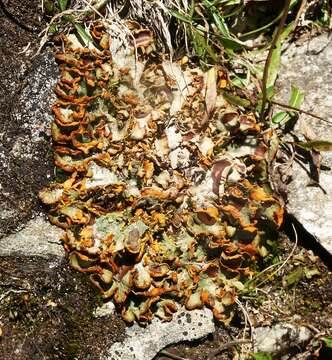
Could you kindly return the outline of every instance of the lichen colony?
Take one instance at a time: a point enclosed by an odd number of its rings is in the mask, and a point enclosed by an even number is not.
[[[263,133],[253,114],[247,113],[232,106],[224,99],[222,85],[227,78],[221,68],[215,67],[205,72],[185,62],[172,62],[152,55],[153,34],[134,23],[130,24],[136,47],[129,48],[132,61],[116,61],[110,50],[112,39],[101,23],[95,25],[89,30],[95,46],[85,47],[79,46],[73,35],[63,36],[63,48],[55,54],[62,74],[55,90],[57,99],[52,108],[54,115],[52,130],[55,164],[59,175],[56,181],[40,192],[40,198],[49,208],[49,218],[52,223],[65,229],[64,244],[69,253],[71,265],[76,269],[88,273],[104,298],[113,300],[125,321],[149,321],[154,314],[165,320],[171,319],[179,304],[183,304],[189,309],[207,306],[211,308],[216,318],[226,323],[232,318],[232,305],[245,280],[253,275],[258,259],[265,256],[268,250],[267,242],[272,231],[279,227],[283,218],[283,211],[277,200],[272,196],[267,177],[268,132]],[[135,51],[140,56],[135,61]]]

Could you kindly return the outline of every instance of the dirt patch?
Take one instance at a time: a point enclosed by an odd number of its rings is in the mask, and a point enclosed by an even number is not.
[[[108,346],[117,341],[121,341],[124,327],[123,321],[115,315],[98,318],[94,317],[94,311],[101,302],[86,276],[71,270],[67,265],[65,260],[59,264],[53,264],[48,260],[37,258],[0,258],[0,326],[2,330],[2,336],[0,340],[0,352],[4,360],[10,360],[15,355],[16,360],[31,359],[99,359]]]
[[[38,132],[32,133],[33,116],[29,115],[22,100],[22,96],[28,87],[34,84],[29,74],[39,67],[44,58],[33,57],[37,49],[39,41],[37,34],[46,26],[41,16],[40,1],[36,0],[8,1],[2,0],[0,4],[0,17],[1,21],[0,36],[0,62],[1,66],[0,79],[1,84],[0,91],[0,203],[1,210],[0,215],[0,237],[5,235],[20,227],[35,214],[40,211],[40,205],[36,195],[39,189],[48,182],[52,175],[51,154],[49,150],[49,138],[46,132],[42,129]],[[27,118],[24,114],[31,118],[31,123],[27,122]],[[15,116],[20,112],[24,116]]]

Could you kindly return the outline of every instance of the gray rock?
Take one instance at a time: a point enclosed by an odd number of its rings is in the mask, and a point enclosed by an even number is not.
[[[253,334],[255,345],[255,351],[267,352],[276,355],[281,355],[286,352],[288,352],[291,348],[300,346],[304,344],[309,341],[312,335],[310,331],[306,328],[302,326],[297,326],[287,323],[282,324],[277,324],[271,327],[261,327],[253,329]]]
[[[151,323],[144,328],[136,324],[126,329],[126,336],[124,341],[113,344],[109,350],[104,360],[148,360],[153,359],[158,352],[168,345],[182,341],[188,341],[201,338],[215,331],[215,327],[211,310],[207,309],[188,311],[182,308],[174,316],[172,322],[163,322],[157,318],[154,318]]]
[[[23,227],[27,221],[40,212],[40,203],[37,196],[39,190],[50,182],[53,176],[52,153],[50,149],[50,125],[52,120],[51,111],[51,105],[56,98],[53,89],[58,77],[58,67],[51,52],[46,52],[35,58],[22,77],[21,81],[15,84],[17,88],[17,96],[12,99],[8,97],[7,101],[11,102],[9,113],[1,114],[0,129],[0,238]]]
[[[295,163],[293,165],[293,179],[289,186],[289,199],[287,208],[290,213],[294,214],[308,232],[315,236],[324,247],[327,250],[332,254],[332,176],[331,172],[326,172],[322,171],[320,178],[320,186],[326,191],[326,195],[320,188],[310,186],[306,186],[309,182],[308,174],[299,164]],[[331,164],[330,167],[332,166],[332,154],[328,156],[324,156],[324,164]]]
[[[279,79],[277,84],[280,90],[278,97],[282,102],[287,103],[289,98],[291,85],[295,86],[306,93],[305,101],[301,108],[318,115],[331,121],[332,107],[332,41],[325,34],[299,45],[293,44],[286,51],[282,58],[282,65]],[[321,170],[320,183],[321,187],[325,190],[326,194],[318,187],[309,186],[308,165],[300,165],[294,162],[292,175],[293,179],[288,188],[289,195],[287,209],[292,214],[300,221],[306,230],[316,237],[327,250],[332,254],[332,170]],[[315,134],[315,139],[332,141],[332,125],[304,114],[302,114],[295,128],[296,135],[302,140],[301,122],[304,122],[306,127],[310,127]],[[332,169],[332,152],[323,154],[322,164]]]
[[[26,256],[37,256],[45,258],[49,258],[52,255],[54,259],[56,258],[60,259],[64,257],[65,253],[64,249],[60,241],[60,238],[63,232],[61,229],[52,225],[41,217],[37,217],[37,218],[30,220],[24,229],[0,240],[0,256],[11,256],[15,255]]]

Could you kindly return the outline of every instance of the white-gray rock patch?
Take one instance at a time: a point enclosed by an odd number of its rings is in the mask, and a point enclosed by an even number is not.
[[[327,35],[323,34],[300,45],[292,44],[282,57],[282,66],[280,70],[280,75],[277,85],[280,90],[277,99],[286,104],[290,96],[291,84],[306,94],[304,103],[301,108],[331,121],[332,107],[332,41]],[[314,235],[327,250],[332,253],[332,152],[323,154],[322,163],[325,167],[320,176],[320,185],[325,190],[326,194],[318,187],[308,186],[310,180],[308,175],[309,164],[302,164],[306,169],[293,162],[292,180],[288,188],[288,211],[298,219],[307,231]],[[304,114],[299,117],[309,126],[316,135],[315,140],[321,140],[332,141],[332,125]],[[305,140],[301,132],[299,120],[295,128],[295,133],[301,141]]]
[[[180,309],[173,317],[172,322],[164,322],[155,317],[146,327],[142,327],[137,324],[127,328],[126,333],[126,337],[124,341],[113,344],[109,350],[104,360],[148,360],[153,359],[158,352],[168,345],[182,341],[188,341],[201,338],[215,331],[212,310],[206,309],[188,311],[184,309]]]
[[[49,258],[51,256],[61,259],[65,256],[65,251],[60,241],[60,238],[64,231],[57,227],[52,225],[42,217],[37,217],[37,218],[30,220],[26,226],[22,230],[18,232],[3,238],[0,241],[0,256],[13,256],[17,255],[22,256],[36,256],[45,258]]]
[[[306,327],[293,325],[291,324],[285,323],[283,324],[277,324],[271,327],[261,327],[253,329],[253,334],[255,342],[255,351],[266,352],[272,354],[281,354],[286,351],[296,346],[296,347],[301,345],[307,342],[311,337],[311,332]]]

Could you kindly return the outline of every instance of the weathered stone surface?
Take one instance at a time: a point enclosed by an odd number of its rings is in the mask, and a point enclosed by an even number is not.
[[[179,310],[174,316],[172,322],[163,322],[157,318],[154,318],[151,323],[144,328],[136,324],[126,329],[125,341],[113,344],[109,350],[107,357],[103,360],[148,360],[153,359],[158,352],[168,345],[182,341],[194,340],[205,336],[215,331],[215,327],[211,310],[206,309],[189,311],[183,309]]]
[[[37,218],[30,220],[24,229],[0,240],[0,256],[11,256],[15,255],[28,256],[37,256],[45,258],[52,256],[59,259],[63,258],[65,254],[64,249],[60,241],[60,237],[63,232],[61,229],[52,225],[42,217],[37,217]]]
[[[58,69],[51,51],[40,55],[30,62],[30,57],[25,54],[17,55],[26,66],[18,81],[5,80],[4,86],[15,89],[18,93],[14,96],[0,99],[3,102],[9,102],[5,113],[0,113],[0,238],[22,228],[27,221],[40,212],[40,203],[37,196],[39,190],[51,180],[53,176],[52,154],[50,150],[50,125],[52,120],[51,111],[51,105],[56,97],[52,90],[58,78]]]
[[[301,108],[318,115],[331,121],[332,107],[332,42],[325,34],[299,45],[292,44],[282,57],[282,64],[278,86],[280,91],[278,98],[285,103],[289,101],[291,85],[294,85],[306,94],[305,102]],[[288,211],[300,221],[306,230],[316,237],[327,250],[332,254],[332,152],[323,154],[322,164],[331,170],[321,170],[320,181],[321,187],[325,190],[326,194],[318,187],[308,186],[310,180],[308,175],[309,165],[293,163],[292,181],[289,186]],[[295,128],[296,135],[303,140],[301,121],[315,133],[316,139],[332,141],[332,125],[304,114],[302,114]]]
[[[253,329],[253,334],[255,342],[255,351],[260,351],[265,352],[276,355],[281,355],[286,352],[289,352],[293,348],[302,345],[308,341],[311,337],[311,332],[306,328],[302,326],[297,326],[287,323],[282,324],[277,324],[271,327],[261,327]]]

